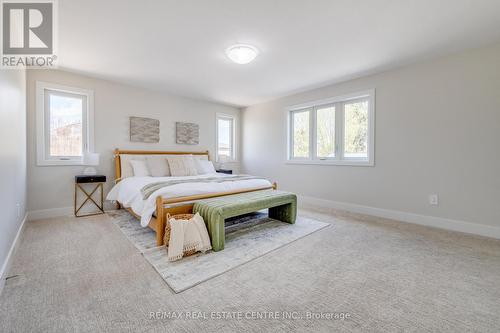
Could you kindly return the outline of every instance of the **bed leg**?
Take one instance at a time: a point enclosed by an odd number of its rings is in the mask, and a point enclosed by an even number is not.
[[[156,235],[157,246],[162,246],[164,241],[163,241],[165,230],[165,225],[166,227],[165,220],[165,215],[163,201],[163,199],[160,195],[156,200],[156,219],[157,221],[156,228],[157,226]]]

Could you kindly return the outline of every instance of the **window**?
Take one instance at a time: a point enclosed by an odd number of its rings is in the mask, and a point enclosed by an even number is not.
[[[318,108],[317,107],[316,114],[317,119],[316,124],[316,154],[318,158],[325,159],[335,158],[336,151],[335,150],[335,115],[336,117],[335,105],[331,105]]]
[[[92,151],[93,137],[93,91],[68,87],[37,81],[36,89],[37,151],[37,165],[81,165],[83,153],[87,151]]]
[[[218,162],[231,162],[236,160],[235,147],[235,118],[230,115],[221,114],[217,114],[216,125],[217,131],[216,129],[217,135],[216,139],[217,141],[217,154],[216,158]]]
[[[309,110],[300,110],[302,111],[293,112],[292,130],[293,136],[293,149],[292,153],[294,158],[308,158],[310,149],[309,150],[310,136],[310,114]]]
[[[374,165],[374,90],[353,94],[299,105],[288,108],[288,140],[289,144],[288,155],[288,162],[293,163],[318,164],[351,165]]]
[[[368,150],[367,146],[368,142],[368,100],[364,99],[359,101],[344,103],[344,157],[350,159],[368,159]]]

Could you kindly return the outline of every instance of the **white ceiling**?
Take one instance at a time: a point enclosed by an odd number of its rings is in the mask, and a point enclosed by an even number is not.
[[[255,104],[295,92],[390,68],[463,49],[500,41],[500,0],[244,0],[126,0],[59,0],[59,63],[61,68],[92,76],[162,91],[239,106]],[[260,51],[258,58],[248,65],[237,65],[228,60],[224,53],[226,48],[237,43],[254,44]]]

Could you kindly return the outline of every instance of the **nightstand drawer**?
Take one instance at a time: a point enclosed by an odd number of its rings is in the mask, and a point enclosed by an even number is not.
[[[233,172],[233,171],[229,169],[220,169],[218,170],[215,171],[219,173],[232,174]]]
[[[75,182],[78,183],[95,183],[106,182],[106,176],[102,175],[91,175],[93,176],[87,175],[78,175],[80,176],[75,176]]]

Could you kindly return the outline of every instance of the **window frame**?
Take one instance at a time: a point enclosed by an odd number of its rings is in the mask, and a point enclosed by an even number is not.
[[[236,153],[237,148],[236,145],[236,124],[237,120],[235,116],[230,114],[220,113],[216,113],[216,132],[215,130],[216,138],[216,147],[215,156],[216,162],[220,162],[219,157],[219,119],[230,120],[232,121],[231,142],[231,153],[230,160],[223,162],[226,163],[232,163],[237,162]]]
[[[351,166],[374,166],[375,144],[375,89],[367,90],[335,97],[294,105],[286,108],[287,132],[287,143],[286,164],[340,165]],[[344,105],[350,102],[361,101],[368,100],[368,131],[367,158],[345,158],[344,155],[344,116],[345,112]],[[331,106],[335,106],[335,157],[325,158],[321,157],[317,157],[317,110]],[[309,158],[297,158],[293,157],[293,114],[299,112],[310,111],[309,138]]]
[[[91,90],[38,81],[36,83],[36,135],[37,141],[36,148],[37,166],[60,166],[83,165],[83,154],[86,152],[94,152],[94,92]],[[59,93],[62,95],[79,95],[86,99],[82,103],[83,108],[82,121],[82,156],[73,157],[69,156],[65,156],[51,157],[48,151],[50,143],[50,133],[47,127],[49,122],[47,120],[49,115],[48,102],[49,91]]]

